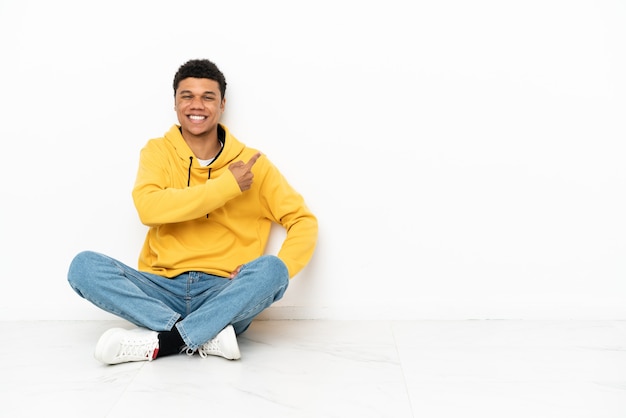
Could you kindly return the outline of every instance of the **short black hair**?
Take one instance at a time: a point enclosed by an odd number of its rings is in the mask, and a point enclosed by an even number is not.
[[[175,95],[179,84],[183,79],[190,78],[204,78],[213,80],[218,82],[222,100],[225,96],[226,88],[227,83],[224,76],[215,63],[207,59],[192,59],[181,65],[175,75],[173,82],[174,95]]]

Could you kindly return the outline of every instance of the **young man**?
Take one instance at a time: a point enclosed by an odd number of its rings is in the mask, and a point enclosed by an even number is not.
[[[134,329],[114,328],[105,332],[96,344],[95,357],[106,364],[151,360],[176,353],[215,355],[234,360],[241,358],[236,336],[244,332],[259,313],[283,296],[290,279],[308,263],[316,247],[318,229],[317,220],[298,193],[264,155],[238,141],[219,120],[225,109],[226,81],[221,71],[210,60],[189,60],[178,69],[173,82],[176,113],[179,121],[161,138],[150,140],[141,151],[138,172],[132,194],[140,219],[149,229],[135,269],[105,255],[90,251],[81,252],[72,260],[68,274],[69,283],[77,293],[97,306],[138,326]],[[272,222],[285,227],[286,237],[277,255],[264,255]]]

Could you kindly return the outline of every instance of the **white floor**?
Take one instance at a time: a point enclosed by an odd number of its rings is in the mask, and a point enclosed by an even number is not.
[[[131,326],[121,321],[43,322],[0,322],[0,416],[9,418],[54,416],[90,418],[101,417],[298,417],[483,418],[593,418],[626,418],[626,321],[256,321],[239,340],[242,357],[239,361],[183,355],[163,358],[152,362],[130,363],[113,366],[102,365],[93,358],[93,348],[100,334],[111,326]]]

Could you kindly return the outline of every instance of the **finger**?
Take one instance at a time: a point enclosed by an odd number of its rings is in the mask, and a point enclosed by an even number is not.
[[[261,155],[260,151],[253,156],[250,159],[246,164],[248,168],[251,168],[256,162]]]
[[[242,265],[240,265],[236,267],[235,270],[230,273],[229,278],[234,278],[240,272]]]

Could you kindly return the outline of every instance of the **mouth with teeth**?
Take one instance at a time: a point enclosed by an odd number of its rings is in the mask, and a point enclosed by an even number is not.
[[[188,117],[190,120],[200,122],[205,120],[206,118],[206,116],[196,115],[188,115]]]

